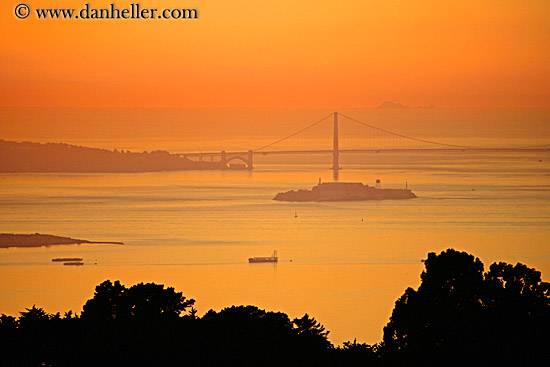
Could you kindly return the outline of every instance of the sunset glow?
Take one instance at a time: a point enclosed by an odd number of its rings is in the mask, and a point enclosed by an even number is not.
[[[1,0],[0,15],[0,339],[13,343],[0,346],[0,359],[7,351],[14,365],[72,365],[84,354],[93,366],[130,360],[123,352],[89,353],[102,345],[119,347],[138,361],[148,352],[153,365],[177,365],[181,354],[200,361],[251,356],[250,351],[267,356],[246,339],[280,352],[278,358],[312,363],[308,352],[327,363],[327,354],[346,367],[353,356],[369,356],[387,366],[427,356],[421,365],[460,354],[486,366],[511,356],[528,365],[540,356],[531,350],[550,344],[547,323],[550,318],[550,225],[550,0],[347,0]],[[69,333],[59,331],[44,344],[22,338],[34,321],[73,327]],[[18,349],[36,345],[25,364]],[[278,338],[283,348],[254,335]],[[267,332],[270,321],[280,333]],[[164,349],[175,352],[162,360]],[[72,352],[58,352],[59,344]]]
[[[2,106],[14,106],[163,107],[314,107],[319,108],[374,107],[385,100],[396,100],[409,105],[461,106],[466,107],[550,106],[550,50],[548,22],[548,2],[541,0],[527,2],[516,0],[504,1],[484,0],[472,2],[452,1],[371,1],[335,3],[331,1],[242,1],[197,1],[184,4],[198,8],[200,16],[198,20],[71,20],[17,19],[13,14],[14,2],[3,2],[0,8],[2,27],[0,70]],[[73,1],[35,0],[31,7],[81,7]],[[182,7],[181,1],[150,1],[141,6],[160,7]],[[92,4],[99,8],[112,2],[95,0]],[[121,7],[130,5],[121,1],[114,4]]]

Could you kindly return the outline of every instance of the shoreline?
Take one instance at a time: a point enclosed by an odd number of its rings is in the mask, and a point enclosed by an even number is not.
[[[0,236],[0,248],[29,248],[44,247],[64,245],[96,244],[112,244],[123,245],[123,242],[111,241],[94,241],[84,240],[46,234],[35,233],[33,234],[23,234],[1,233]]]

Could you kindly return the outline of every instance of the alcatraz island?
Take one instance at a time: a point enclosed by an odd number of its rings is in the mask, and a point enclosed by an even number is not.
[[[295,190],[279,193],[275,196],[273,200],[282,201],[300,202],[323,201],[351,201],[374,200],[394,200],[411,199],[417,197],[409,188],[401,189],[382,189],[380,186],[380,180],[376,181],[376,187],[371,186],[358,182],[332,182],[322,183],[320,178],[318,185],[309,190]]]

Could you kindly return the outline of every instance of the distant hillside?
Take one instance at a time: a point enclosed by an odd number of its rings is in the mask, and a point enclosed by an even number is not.
[[[42,144],[38,143],[5,141],[0,139],[0,172],[72,172],[76,173],[125,172],[140,172],[206,169],[221,169],[220,163],[212,162],[197,162],[163,151],[157,151],[138,153],[134,153],[127,151],[110,150],[84,147],[60,143],[50,143]]]
[[[0,233],[0,248],[19,247],[35,247],[59,245],[70,244],[82,244],[86,243],[91,244],[122,244],[122,242],[95,242],[84,240],[45,234],[33,233],[35,234],[22,234]]]
[[[381,109],[428,109],[432,109],[436,106],[432,104],[428,106],[421,106],[413,107],[404,105],[400,103],[395,103],[390,101],[386,101],[382,103],[376,108]]]

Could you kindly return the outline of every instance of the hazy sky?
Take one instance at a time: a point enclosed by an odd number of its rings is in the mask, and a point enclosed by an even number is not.
[[[199,20],[60,20],[16,19],[13,9],[20,1],[3,0],[0,6],[0,106],[119,107],[180,107],[311,108],[374,107],[386,99],[410,105],[433,104],[444,107],[550,107],[550,2],[546,0],[406,1],[382,0],[349,1],[229,0],[141,0],[142,7],[196,7],[199,11]],[[94,7],[102,7],[113,2],[121,9],[134,1],[122,0],[26,0],[32,8],[60,6],[80,8],[87,2]]]

